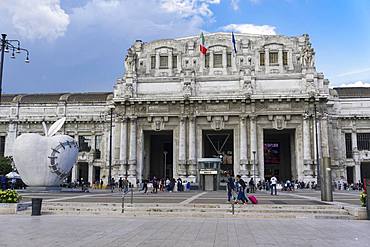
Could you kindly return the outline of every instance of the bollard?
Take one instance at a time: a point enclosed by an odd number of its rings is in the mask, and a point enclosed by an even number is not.
[[[42,198],[32,198],[32,212],[31,216],[40,216],[41,214]]]
[[[121,213],[124,213],[124,205],[125,195],[126,194],[122,193],[122,208]]]
[[[232,201],[231,205],[232,203],[232,213],[234,216],[234,201]]]
[[[133,188],[131,188],[131,200],[130,201],[132,205],[133,203]]]

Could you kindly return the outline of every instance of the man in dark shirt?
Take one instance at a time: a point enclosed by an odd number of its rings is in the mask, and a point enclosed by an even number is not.
[[[227,190],[228,202],[232,201],[231,200],[231,196],[232,198],[233,191],[235,191],[235,181],[233,177],[232,177],[230,173],[227,173]]]

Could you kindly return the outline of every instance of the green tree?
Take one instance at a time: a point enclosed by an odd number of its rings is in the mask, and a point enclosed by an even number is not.
[[[10,157],[1,157],[0,155],[0,175],[5,175],[13,170],[12,165],[12,158]]]

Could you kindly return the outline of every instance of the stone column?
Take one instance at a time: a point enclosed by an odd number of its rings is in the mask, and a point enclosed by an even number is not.
[[[261,127],[257,127],[257,153],[256,158],[257,162],[255,163],[259,164],[256,166],[256,173],[257,171],[256,178],[258,178],[259,177],[262,181],[264,178],[264,146],[263,133],[263,128]]]
[[[225,48],[222,52],[222,66],[225,70],[227,67],[227,52]]]
[[[113,124],[111,132],[112,130],[112,166],[113,168],[116,159],[117,152],[116,148],[117,150],[116,139],[117,131],[118,127],[117,129],[118,122],[114,121]]]
[[[267,48],[265,48],[265,72],[268,73],[269,73],[269,49]]]
[[[278,58],[279,70],[281,74],[284,70],[283,63],[283,50],[282,48],[278,50]]]
[[[171,49],[168,53],[168,68],[172,70],[172,51]],[[172,75],[172,72],[171,73]]]
[[[156,52],[156,61],[155,68],[158,72],[160,65],[160,57],[159,52]]]
[[[186,163],[186,154],[185,145],[186,139],[185,135],[186,121],[185,117],[180,117],[179,120],[179,142],[178,167],[178,174],[180,175],[184,175],[185,173],[184,166]]]
[[[91,187],[93,183],[94,182],[93,179],[94,179],[93,174],[93,165],[94,164],[90,163],[88,165],[88,181],[90,184]]]
[[[129,159],[128,164],[129,162],[129,168],[128,175],[131,177],[135,177],[136,175],[136,165],[137,159],[136,161],[137,153],[136,147],[137,137],[136,139],[137,131],[137,119],[135,118],[131,118],[130,121],[130,138],[129,155]]]
[[[245,175],[247,174],[247,170],[246,165],[248,163],[247,158],[247,134],[246,123],[246,119],[245,117],[241,117],[240,120],[240,167],[241,165],[240,170],[241,175]]]
[[[210,53],[209,58],[209,68],[212,69],[214,65],[214,62],[213,51],[209,51],[209,55]]]
[[[303,156],[304,164],[306,165],[310,165],[311,163],[311,142],[310,128],[309,117],[307,116],[303,116]]]
[[[357,142],[357,135],[356,131],[354,131],[351,133],[352,145],[352,150],[354,151],[358,151]]]
[[[13,148],[15,140],[17,136],[17,124],[15,123],[9,123],[8,130],[7,134],[5,138],[5,144],[4,155],[7,156],[13,156]]]
[[[188,157],[189,163],[189,174],[195,176],[196,174],[196,167],[197,163],[196,156],[196,127],[195,129],[196,123],[196,119],[195,117],[191,117],[190,119],[189,117],[189,130],[188,134],[189,134],[188,140],[189,144],[189,159]]]
[[[178,53],[177,58],[177,69],[178,73],[180,73],[182,69],[182,58],[181,53]]]
[[[329,148],[328,133],[328,129],[327,116],[323,116],[321,120],[321,143],[322,157],[329,157]]]
[[[288,64],[289,70],[293,70],[294,69],[293,64],[293,57],[292,52],[293,51],[289,50],[287,55],[288,57],[287,56],[288,62]]]
[[[77,175],[78,169],[78,163],[76,163],[73,167],[71,173],[71,182],[74,182],[78,180],[78,173]]]
[[[120,125],[121,130],[120,137],[120,153],[119,158],[121,166],[120,169],[125,176],[126,172],[127,156],[127,119],[123,119]]]
[[[256,165],[258,163],[258,159],[257,140],[257,125],[256,121],[257,121],[255,116],[251,116],[253,117],[250,117],[250,154],[251,166],[250,170],[252,176],[253,174],[253,161]],[[254,160],[254,156],[253,151],[255,151],[255,160]],[[257,167],[255,167],[255,168],[257,172]]]

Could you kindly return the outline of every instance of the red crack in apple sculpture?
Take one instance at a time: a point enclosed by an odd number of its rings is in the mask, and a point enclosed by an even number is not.
[[[29,133],[23,134],[16,138],[14,145],[14,151],[13,156],[16,168],[25,184],[31,187],[58,187],[64,178],[66,178],[77,160],[78,154],[78,145],[74,139],[67,135],[54,135],[63,125],[65,121],[65,117],[56,121],[48,131],[44,122],[43,124],[45,136],[33,133]]]

